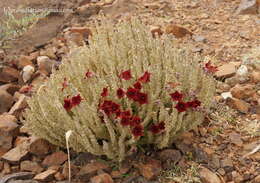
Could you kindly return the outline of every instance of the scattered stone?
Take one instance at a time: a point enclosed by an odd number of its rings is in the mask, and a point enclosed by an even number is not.
[[[35,70],[33,66],[29,65],[28,65],[24,67],[22,73],[22,78],[24,82],[25,83],[31,79],[33,74]]]
[[[97,173],[97,171],[101,170],[105,170],[109,168],[108,167],[106,164],[99,162],[93,162],[91,163],[90,163],[82,167],[77,175],[81,180],[86,181],[87,181]]]
[[[234,76],[236,72],[236,68],[234,64],[233,64],[228,63],[223,65],[219,67],[218,66],[218,70],[215,74],[216,78],[221,79],[228,78]]]
[[[69,169],[68,162],[66,162],[63,166],[62,172],[62,176],[66,179],[69,178]],[[79,168],[72,163],[71,164],[71,168],[70,166],[71,170],[71,177],[73,177],[79,172]]]
[[[198,148],[196,147],[193,151],[194,156],[197,162],[204,163],[210,162],[209,161],[209,159],[207,153],[205,152],[200,148]]]
[[[166,149],[162,151],[158,154],[159,158],[163,163],[163,165],[162,163],[164,169],[166,169],[172,167],[172,165],[176,164],[181,160],[182,156],[180,152],[180,151],[172,149]]]
[[[61,181],[65,179],[65,178],[62,173],[58,172],[54,175],[54,176],[56,180]]]
[[[257,0],[241,0],[240,4],[237,10],[236,14],[242,14],[240,15],[249,14],[257,14],[258,10],[258,5]]]
[[[23,136],[19,136],[15,139],[14,143],[14,147],[18,146],[19,144],[24,143],[24,142],[29,140],[31,138]]]
[[[2,159],[6,160],[11,163],[16,164],[20,162],[21,160],[25,159],[29,152],[28,149],[29,145],[28,141],[27,141],[23,143],[10,150],[2,156]]]
[[[25,160],[27,161],[22,161],[20,164],[20,169],[23,171],[28,171],[32,172],[39,173],[43,171],[43,168],[36,162]]]
[[[229,134],[229,138],[232,144],[234,144],[238,146],[242,146],[243,144],[243,140],[242,142],[240,134],[236,133],[237,132],[233,132]]]
[[[91,179],[91,183],[113,183],[114,182],[110,175],[106,173],[102,173],[102,174],[96,176],[92,178]]]
[[[251,78],[252,82],[257,83],[255,84],[260,83],[260,72],[259,71],[257,72],[258,71],[253,71],[251,74]]]
[[[253,183],[260,183],[260,175],[259,175],[255,177],[253,181]]]
[[[172,24],[171,24],[167,26],[165,32],[168,34],[172,34],[177,38],[182,38],[186,36],[187,35],[192,35],[192,33],[186,29],[182,27]]]
[[[29,148],[29,152],[36,155],[41,156],[45,155],[51,152],[52,151],[54,146],[52,145],[47,141],[43,139],[39,138],[35,136],[32,136],[31,138],[31,142]]]
[[[83,166],[90,162],[92,160],[96,158],[93,154],[86,152],[81,152],[83,153],[78,153],[77,157],[73,160],[72,161],[74,165],[79,166]]]
[[[20,76],[19,71],[14,68],[6,66],[7,67],[0,68],[0,82],[7,83],[11,82],[16,81],[18,80]]]
[[[222,183],[222,182],[219,177],[208,169],[204,167],[203,166],[199,172],[200,177],[202,181],[202,183]]]
[[[162,169],[161,162],[157,160],[151,160],[149,161],[144,163],[140,163],[137,168],[139,169],[140,174],[148,180],[152,180],[156,178],[161,172]]]
[[[34,180],[12,180],[8,181],[8,183],[38,183],[38,181]]]
[[[228,98],[232,98],[233,97],[231,93],[232,92],[223,92],[222,94],[221,92],[221,96],[224,97],[222,98],[226,100]]]
[[[84,17],[87,18],[93,15],[94,15],[98,14],[101,9],[102,8],[98,5],[93,5],[87,4],[85,5],[80,7],[76,10],[79,15]]]
[[[227,173],[232,171],[233,169],[233,162],[230,158],[226,158],[220,161],[222,162],[220,163],[222,168],[224,168],[225,172]]]
[[[206,41],[205,37],[198,35],[193,35],[193,37],[194,41],[199,42],[206,42]]]
[[[14,137],[18,135],[19,131],[19,130],[18,126],[16,122],[17,120],[14,116],[6,114],[2,114],[4,115],[0,115],[0,156],[1,156],[6,153],[6,152],[12,148],[12,144]]]
[[[239,111],[242,113],[247,113],[249,110],[250,106],[251,105],[246,102],[242,100],[234,98],[227,98],[226,103],[227,101],[227,103],[230,107]]]
[[[3,171],[1,172],[3,175],[8,174],[12,173],[11,172],[11,167],[9,163],[8,162],[4,162]]]
[[[56,60],[57,58],[56,54],[57,50],[57,48],[55,47],[49,47],[47,48],[46,48],[40,51],[40,55],[42,56],[46,56],[52,59]]]
[[[39,71],[44,74],[47,75],[51,74],[53,69],[54,69],[55,63],[55,61],[51,60],[49,57],[45,56],[40,56],[38,57],[37,58],[37,64],[39,68]]]
[[[255,92],[254,87],[254,85],[248,84],[247,84],[243,86],[239,84],[238,84],[234,86],[230,91],[233,97],[240,99],[245,99],[249,98],[253,96]]]
[[[23,95],[20,95],[19,99],[12,107],[8,113],[8,114],[13,115],[17,118],[19,119],[21,114],[27,106],[27,101],[25,100],[27,100],[26,96],[22,94]]]
[[[70,32],[75,33],[79,33],[83,35],[84,39],[88,40],[87,39],[91,36],[92,36],[92,32],[89,28],[85,27],[71,27],[70,30]]]
[[[241,65],[238,69],[236,73],[238,76],[244,76],[248,75],[248,69],[246,65]]]
[[[45,171],[36,175],[34,178],[35,180],[42,181],[49,181],[53,180],[54,176],[54,174],[58,171],[51,169],[49,169]]]
[[[234,180],[235,183],[242,183],[244,179],[243,178],[237,171],[233,171],[231,172],[232,180]]]
[[[68,158],[67,154],[61,151],[57,152],[55,152],[48,156],[43,160],[42,165],[46,166],[50,166],[59,165],[63,164]]]
[[[33,64],[31,60],[31,57],[29,56],[21,55],[17,61],[17,64],[16,64],[19,69],[23,69],[24,67],[28,65],[33,66]]]
[[[9,94],[13,96],[16,91],[20,91],[19,90],[21,86],[11,83],[7,83],[9,84],[5,84],[0,86],[0,90],[4,90],[8,92]]]
[[[14,179],[31,179],[33,177],[33,173],[29,172],[20,172],[18,173],[14,173],[10,175],[6,175],[5,177],[1,178],[0,179],[0,183],[7,183],[7,182],[9,183],[9,180]]]
[[[4,90],[0,90],[0,114],[8,111],[11,107],[14,101],[12,96]]]

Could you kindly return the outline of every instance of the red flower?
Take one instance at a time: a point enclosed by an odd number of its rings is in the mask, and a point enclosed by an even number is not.
[[[212,62],[208,61],[203,68],[206,72],[210,73],[214,73],[218,71],[217,66],[210,65],[212,64],[210,63]]]
[[[158,126],[160,130],[164,130],[165,128],[165,123],[164,122],[160,122],[158,125]]]
[[[197,100],[190,101],[192,102],[187,102],[187,106],[191,108],[196,108],[200,106],[201,104],[201,102],[200,101],[196,99]]]
[[[160,129],[158,125],[152,124],[149,130],[150,131],[154,134],[158,134],[160,131]]]
[[[105,113],[105,114],[109,115],[113,114],[117,114],[120,109],[120,105],[114,102],[109,100],[105,100],[100,106],[100,109],[104,111]]]
[[[122,88],[118,88],[120,89],[117,89],[117,94],[118,98],[120,98],[124,97],[125,93],[123,89]]]
[[[143,83],[146,83],[150,81],[150,75],[152,74],[146,71],[143,75],[144,76],[142,76],[137,80]]]
[[[177,91],[175,92],[170,94],[171,97],[173,101],[181,101],[183,97],[183,94],[182,94]]]
[[[138,92],[136,96],[135,98],[134,96],[134,100],[138,102],[138,103],[142,105],[143,104],[147,104],[148,102],[148,98],[147,94],[139,92]]]
[[[134,88],[131,87],[130,86],[127,90],[126,94],[129,99],[134,99],[136,96],[138,92],[138,90]]]
[[[131,121],[131,118],[128,116],[123,116],[121,119],[121,124],[122,126],[126,126],[130,125]]]
[[[187,107],[187,103],[180,101],[179,101],[175,107],[178,111],[178,112],[182,112],[186,111],[188,106]]]
[[[136,116],[132,116],[131,118],[130,125],[133,127],[139,125],[140,125],[141,121],[140,117]]]
[[[121,116],[130,116],[131,114],[129,110],[127,111],[125,111],[121,112]]]
[[[143,136],[144,134],[143,130],[144,130],[142,126],[140,125],[135,126],[132,130],[132,134],[136,137]]]
[[[94,73],[93,72],[87,71],[85,74],[85,79],[88,78],[90,78],[94,76]]]
[[[72,97],[71,101],[73,106],[79,105],[81,103],[82,99],[80,95],[80,94],[77,95]]]
[[[102,97],[104,97],[108,96],[108,89],[107,88],[103,88],[103,90],[101,94]]]
[[[129,70],[125,70],[127,71],[123,71],[120,75],[120,78],[126,80],[130,80],[132,78],[131,73],[131,71]]]
[[[72,100],[68,98],[66,98],[65,100],[64,98],[64,103],[63,107],[68,111],[70,111],[72,108],[73,107]]]
[[[135,89],[140,90],[141,90],[142,86],[140,82],[137,82],[133,85]]]

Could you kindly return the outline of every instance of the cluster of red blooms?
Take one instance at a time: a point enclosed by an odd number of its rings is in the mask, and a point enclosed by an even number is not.
[[[183,112],[190,108],[194,109],[200,106],[201,104],[201,102],[199,100],[195,99],[191,101],[187,102],[184,102],[183,99],[184,95],[181,93],[177,91],[174,91],[176,92],[170,94],[171,97],[173,101],[177,101],[178,102],[175,107],[178,111],[179,112]]]
[[[78,95],[74,96],[73,97],[64,99],[64,103],[63,107],[68,111],[69,111],[74,107],[80,104],[82,100],[81,96],[80,95],[79,93]]]
[[[208,61],[203,68],[205,72],[206,71],[208,73],[212,73],[213,74],[218,71],[217,66],[210,65],[212,64],[210,63],[212,62]]]
[[[152,124],[150,127],[149,131],[150,131],[154,134],[158,134],[159,133],[165,129],[165,123],[164,122],[160,122],[160,123],[156,125],[157,124]]]

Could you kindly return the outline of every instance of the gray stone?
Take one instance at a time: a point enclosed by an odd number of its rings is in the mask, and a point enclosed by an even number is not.
[[[236,14],[257,14],[258,9],[258,5],[257,0],[241,0],[240,4],[237,10]]]

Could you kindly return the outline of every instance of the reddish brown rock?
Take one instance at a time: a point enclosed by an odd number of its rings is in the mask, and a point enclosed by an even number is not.
[[[27,141],[23,143],[18,145],[18,146],[10,150],[2,156],[2,160],[3,159],[13,164],[17,164],[18,163],[22,160],[26,158],[29,152],[28,150],[29,144],[29,142]]]
[[[20,164],[20,169],[23,171],[28,171],[38,173],[42,172],[43,168],[36,162],[30,161],[26,160],[28,161],[22,161]]]
[[[0,90],[0,114],[6,112],[10,109],[13,104],[14,101],[12,96],[4,90]]]
[[[62,172],[62,176],[66,179],[69,178],[69,169],[68,162],[66,162],[63,166]],[[71,166],[71,176],[73,177],[79,172],[79,168],[72,163],[71,164],[70,168]]]
[[[255,177],[253,181],[253,183],[260,183],[260,175],[259,175]]]
[[[229,64],[225,64],[219,67],[218,66],[218,70],[215,74],[216,77],[219,78],[228,78],[234,76],[236,72],[236,68],[234,64],[228,63]]]
[[[138,167],[140,174],[148,180],[152,180],[156,178],[161,172],[162,168],[161,166],[161,162],[157,160],[153,160],[153,159],[149,161],[148,162],[143,164],[144,163],[140,163],[138,166]]]
[[[65,178],[61,172],[57,172],[54,176],[57,181],[61,181],[66,179]]]
[[[255,83],[260,83],[260,72],[259,71],[257,72],[258,71],[253,71],[251,74],[251,81]]]
[[[88,36],[92,36],[92,32],[89,28],[85,27],[71,27],[70,30],[70,32],[75,33],[79,33],[83,35],[84,39],[88,39],[90,37]]]
[[[10,67],[4,67],[3,69],[2,67],[2,71],[0,68],[0,82],[7,83],[12,82],[18,80],[18,79],[20,76],[19,71],[14,68]]]
[[[114,182],[110,175],[106,173],[102,173],[102,174],[96,176],[92,178],[91,179],[91,183],[113,183]]]
[[[55,152],[48,156],[43,160],[42,165],[46,166],[50,166],[59,165],[63,164],[68,158],[67,154],[61,151],[57,152]]]
[[[16,122],[17,120],[14,116],[6,114],[2,114],[4,115],[0,115],[0,156],[1,156],[5,153],[12,148],[12,142],[15,136],[16,138],[17,134],[18,136],[19,130],[18,126]]]
[[[90,163],[82,167],[77,175],[77,177],[78,177],[82,180],[87,181],[97,173],[97,171],[101,170],[105,170],[109,168],[108,167],[106,164],[99,162],[94,162]]]
[[[246,99],[251,97],[257,92],[254,89],[254,85],[248,84],[247,84],[243,86],[239,84],[237,84],[236,86],[235,84],[235,88],[234,86],[230,91],[233,97],[240,99]]]
[[[168,34],[172,34],[177,38],[182,38],[186,36],[187,35],[192,35],[192,33],[185,28],[172,24],[171,24],[167,26],[165,30],[166,33]]]
[[[236,133],[237,132],[233,132],[229,134],[229,138],[231,143],[237,145],[238,146],[242,146],[243,145],[243,141],[242,140],[240,134]]]
[[[54,146],[52,145],[47,141],[43,139],[33,136],[31,138],[30,148],[29,146],[29,152],[36,155],[40,156],[45,155],[51,152],[52,151]]]
[[[23,143],[24,143],[24,142],[29,140],[29,137],[22,136],[18,136],[15,140],[14,143],[14,147],[15,147]]]
[[[222,182],[219,177],[208,169],[203,167],[202,167],[200,171],[199,172],[200,177],[202,181],[202,183],[222,183]]]
[[[258,10],[258,5],[259,7],[257,0],[241,0],[240,4],[237,10],[236,14],[257,14]]]
[[[33,179],[36,180],[40,181],[44,181],[44,182],[53,180],[54,176],[54,174],[58,171],[51,169],[49,169],[45,171],[36,175]]]
[[[31,57],[29,56],[21,55],[17,61],[17,64],[15,65],[17,65],[19,69],[21,69],[28,65],[34,66],[33,65],[33,64],[31,60]]]
[[[18,90],[22,87],[21,86],[11,83],[7,83],[9,84],[5,84],[0,86],[0,90],[2,90],[6,91],[11,95],[13,96],[15,92],[20,91]]]
[[[16,118],[18,118],[19,119],[22,113],[25,109],[27,106],[27,98],[26,96],[22,94],[23,95],[20,95],[18,100],[12,107],[8,113],[8,114],[16,116]]]
[[[242,100],[234,98],[227,98],[226,103],[227,101],[227,103],[230,107],[239,111],[242,113],[247,113],[249,110],[250,106],[251,105],[246,102]]]

